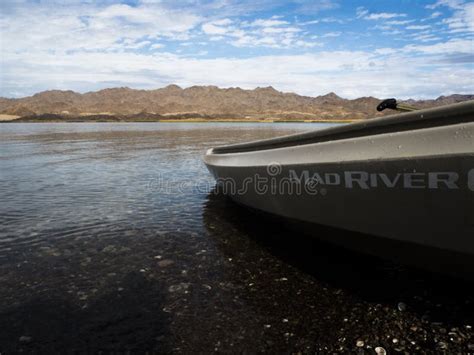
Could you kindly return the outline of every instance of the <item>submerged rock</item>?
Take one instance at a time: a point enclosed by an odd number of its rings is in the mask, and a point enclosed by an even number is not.
[[[439,349],[443,349],[443,350],[448,348],[448,345],[444,342],[439,342],[438,341],[437,346]]]
[[[174,261],[169,259],[166,259],[162,260],[158,262],[158,266],[162,267],[166,267],[171,265],[174,264]]]
[[[178,283],[180,284],[171,285],[168,289],[169,292],[174,292],[183,291],[188,289],[190,285],[190,283]]]
[[[19,340],[20,343],[30,343],[32,341],[32,337],[23,335],[23,336],[20,337]]]
[[[399,311],[404,312],[402,311],[406,311],[407,307],[407,305],[405,303],[401,302],[399,303],[398,303],[397,307]]]

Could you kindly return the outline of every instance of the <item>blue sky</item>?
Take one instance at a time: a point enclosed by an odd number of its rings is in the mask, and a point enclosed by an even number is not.
[[[170,1],[138,0],[122,1],[4,1],[0,5],[0,97],[22,97],[44,90],[59,89],[83,92],[121,86],[143,89],[153,89],[176,83],[184,88],[194,85],[216,85],[220,87],[239,87],[250,89],[260,86],[272,86],[279,90],[312,96],[334,92],[348,99],[363,96],[411,98],[429,98],[456,93],[474,93],[474,2],[462,0],[373,0],[359,1],[327,0],[253,0],[198,0]]]

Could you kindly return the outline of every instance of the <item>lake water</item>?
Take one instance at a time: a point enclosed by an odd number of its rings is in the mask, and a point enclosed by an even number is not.
[[[51,246],[56,240],[63,239],[114,236],[115,231],[120,228],[131,229],[135,227],[170,233],[178,231],[201,233],[205,227],[203,223],[203,209],[207,201],[206,187],[212,187],[213,181],[201,159],[207,148],[232,142],[253,140],[281,135],[328,125],[288,124],[222,124],[124,123],[118,124],[98,123],[94,124],[5,124],[0,127],[0,158],[1,178],[0,193],[2,200],[0,211],[2,229],[0,236],[0,258],[7,256],[22,246]]]
[[[133,349],[182,352],[201,351],[356,351],[357,341],[363,341],[366,349],[382,346],[386,349],[417,351],[421,349],[467,351],[472,344],[472,294],[467,292],[468,284],[354,253],[295,234],[279,221],[269,220],[235,205],[213,190],[214,182],[201,160],[206,149],[214,146],[278,136],[328,126],[323,124],[179,123],[16,124],[0,124],[0,351],[126,350]]]

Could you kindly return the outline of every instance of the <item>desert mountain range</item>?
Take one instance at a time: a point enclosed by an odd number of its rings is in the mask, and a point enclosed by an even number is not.
[[[174,119],[184,118],[273,119],[363,119],[381,115],[375,108],[382,99],[371,97],[363,97],[351,100],[342,98],[333,93],[315,97],[302,96],[292,93],[284,93],[276,90],[272,87],[257,88],[253,90],[234,88],[221,89],[215,86],[194,86],[183,89],[176,85],[171,85],[155,90],[136,90],[125,87],[108,89],[81,94],[76,92],[55,90],[41,92],[29,97],[16,99],[0,98],[0,114],[17,116],[23,119],[59,119],[81,118],[86,119],[114,117],[120,120],[157,119],[163,118]],[[421,108],[437,106],[474,99],[474,95],[452,95],[424,101],[409,100],[404,102]]]

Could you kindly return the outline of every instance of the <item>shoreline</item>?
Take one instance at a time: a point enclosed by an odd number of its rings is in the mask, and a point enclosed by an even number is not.
[[[283,120],[275,119],[277,120],[265,119],[260,120],[256,119],[194,119],[190,118],[180,119],[144,120],[137,119],[133,120],[115,120],[111,119],[109,120],[105,119],[101,120],[80,120],[76,119],[72,120],[64,119],[66,120],[30,119],[25,119],[17,118],[19,119],[4,120],[0,120],[0,123],[128,123],[132,122],[149,123],[351,123],[363,121],[366,119],[328,119],[306,120],[293,120],[289,119]]]
[[[347,119],[327,119],[311,120],[293,120],[289,119],[285,120],[275,119],[277,120],[265,119],[261,120],[255,119],[256,120],[248,119],[250,120],[232,119],[218,119],[214,120],[198,119],[182,119],[178,120],[160,120],[156,122],[170,123],[179,122],[202,123],[222,122],[229,123],[349,123],[361,121],[364,119],[353,119],[355,120]]]

